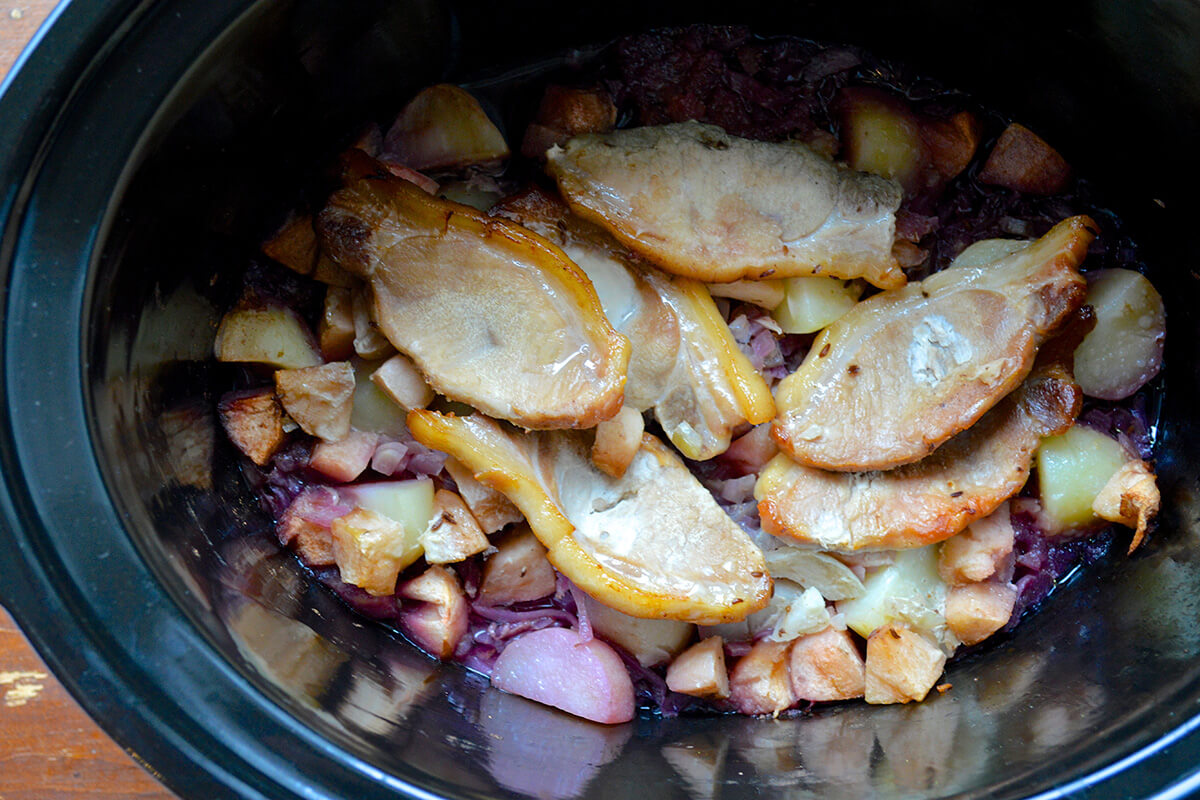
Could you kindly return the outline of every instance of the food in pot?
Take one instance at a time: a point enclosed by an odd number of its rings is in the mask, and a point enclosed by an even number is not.
[[[564,65],[552,79],[504,88],[535,93],[494,119],[485,112],[489,89],[441,85],[420,90],[387,130],[357,137],[314,204],[290,206],[217,333],[216,358],[247,366],[219,402],[219,416],[284,544],[353,609],[400,630],[427,653],[486,675],[496,687],[604,724],[628,721],[639,706],[658,713],[794,714],[822,702],[901,703],[925,699],[956,654],[1012,627],[1078,566],[1145,539],[1158,508],[1151,413],[1165,330],[1163,306],[1121,225],[1054,149],[1031,130],[856,50],[723,28],[695,27],[622,38],[591,63]],[[317,289],[323,304],[288,302]]]

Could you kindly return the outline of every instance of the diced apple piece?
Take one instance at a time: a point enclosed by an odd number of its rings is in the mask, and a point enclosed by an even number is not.
[[[760,641],[753,646],[750,651],[737,662],[729,678],[729,689],[730,701],[740,713],[753,715],[766,714],[777,714],[795,704],[799,698],[793,692],[788,672],[788,650],[791,642]]]
[[[991,581],[986,581],[952,587],[948,592],[945,607],[945,618],[952,632],[966,645],[972,645],[984,640],[1006,625],[1012,615],[1017,594],[1014,586]]]
[[[330,528],[309,519],[310,514],[315,516],[314,512],[326,511],[328,507],[328,500],[313,490],[299,494],[284,512],[277,527],[277,535],[283,545],[291,545],[306,564],[313,567],[328,566],[336,563]]]
[[[563,144],[571,137],[585,133],[598,133],[612,130],[616,125],[617,110],[610,94],[603,87],[579,88],[551,85],[546,88],[534,121],[526,131],[521,148],[522,154],[531,159],[544,159],[546,151],[554,144]]]
[[[847,627],[864,637],[892,622],[905,622],[922,631],[933,635],[945,623],[941,612],[947,587],[938,575],[936,544],[916,549],[897,551],[892,563],[878,568],[866,577],[864,582],[865,592],[861,596],[838,603],[838,609],[844,616]]]
[[[378,369],[371,373],[370,380],[401,408],[407,411],[416,408],[425,408],[434,398],[435,394],[425,381],[421,373],[407,356],[398,353],[387,360]]]
[[[769,310],[777,307],[784,301],[786,294],[784,279],[764,279],[762,280],[741,280],[728,283],[712,284],[707,285],[710,295],[714,297],[724,297],[750,303]]]
[[[1119,443],[1110,437],[1090,428],[1076,425],[1064,433],[1044,439],[1037,452],[1037,465],[1039,488],[1044,518],[1063,529],[1090,524],[1095,518],[1092,506],[1100,492],[1129,458]]]
[[[772,315],[785,333],[810,333],[823,329],[838,319],[856,304],[863,291],[863,284],[859,281],[850,281],[822,276],[803,276],[784,279],[785,299],[773,309]]]
[[[454,85],[440,84],[423,89],[404,108],[386,135],[385,152],[414,170],[452,169],[504,159],[511,155],[508,146],[500,132],[470,93]]]
[[[329,361],[346,361],[354,355],[355,328],[351,290],[334,286],[328,286],[325,297],[322,318],[319,325],[318,334],[322,355]]]
[[[921,173],[927,159],[920,120],[901,99],[874,88],[851,87],[842,90],[837,101],[842,128],[842,144],[844,160],[855,170],[873,173],[899,182],[910,195],[921,189]]]
[[[1069,165],[1058,152],[1042,139],[1027,128],[1017,123],[1011,123],[1002,133],[994,146],[978,176],[981,182],[997,185],[1023,192],[1044,195],[1055,194],[1064,190],[1071,174]]]
[[[944,120],[927,119],[922,122],[921,132],[932,166],[944,180],[950,180],[962,172],[969,164],[979,146],[982,133],[982,126],[974,114],[968,111],[961,111]]]
[[[375,432],[387,436],[404,436],[407,432],[406,411],[379,388],[370,378],[381,366],[380,362],[354,360],[355,386],[351,416],[351,424],[356,429]]]
[[[440,659],[449,659],[468,630],[469,605],[454,573],[443,566],[432,566],[418,577],[408,581],[399,588],[398,594],[406,600],[421,603],[415,609],[405,602],[400,615],[400,627],[422,649]]]
[[[371,311],[368,290],[365,286],[359,286],[352,291],[352,307],[355,336],[353,343],[355,353],[365,360],[376,360],[386,358],[395,352],[395,348],[375,323]]]
[[[431,564],[457,563],[488,548],[490,544],[477,522],[460,496],[448,490],[439,490],[435,493],[433,521],[420,538],[426,561]]]
[[[642,415],[634,408],[624,405],[614,418],[600,422],[596,429],[592,453],[592,461],[603,472],[614,477],[621,477],[639,449],[644,431],[644,421]]]
[[[546,556],[547,550],[537,539],[527,525],[521,525],[496,542],[498,551],[487,559],[484,565],[478,597],[479,601],[488,605],[505,605],[539,599],[554,593],[558,577]]]
[[[291,215],[283,224],[261,247],[263,253],[275,261],[303,275],[311,274],[315,268],[319,248],[311,215]]]
[[[333,521],[331,528],[334,555],[342,580],[363,589],[375,597],[394,594],[399,573],[420,556],[420,546],[415,546],[402,523],[365,508],[356,508],[348,514]]]
[[[317,443],[310,457],[309,466],[315,470],[340,483],[348,483],[359,477],[369,465],[379,440],[378,433],[351,430],[346,436],[336,441],[322,441]]]
[[[214,350],[217,361],[259,363],[279,368],[295,369],[319,365],[322,361],[311,333],[295,312],[288,308],[268,306],[261,308],[236,308],[222,318],[215,339]]]
[[[711,636],[693,645],[672,661],[667,670],[666,681],[669,690],[692,696],[724,698],[729,697],[730,689],[729,679],[725,661],[723,642],[721,636]]]
[[[368,510],[400,523],[404,527],[406,540],[411,551],[421,555],[420,538],[434,517],[434,500],[435,494],[433,482],[427,478],[412,480],[378,482],[339,487],[338,491],[344,502],[359,508]]]
[[[983,239],[975,242],[965,248],[950,264],[950,268],[987,266],[1030,245],[1031,241],[1008,239]]]
[[[577,632],[562,628],[548,628],[523,634],[510,641],[496,660],[491,677],[492,685],[502,690],[551,706],[592,721],[611,724],[627,722],[634,717],[634,693],[631,679],[620,658],[612,648],[597,639],[584,641]]]
[[[763,423],[754,427],[746,433],[734,440],[722,456],[722,460],[735,464],[746,474],[759,472],[778,452],[778,447],[771,435],[771,423]]]
[[[1093,511],[1101,518],[1136,529],[1129,550],[1130,554],[1139,546],[1145,535],[1151,520],[1157,515],[1160,503],[1160,494],[1153,473],[1145,462],[1135,459],[1123,465],[1112,477],[1093,501]]]
[[[327,441],[339,441],[350,432],[355,379],[353,368],[348,362],[334,362],[320,366],[277,370],[275,374],[276,391],[285,410],[305,432]]]
[[[871,634],[867,641],[865,681],[865,701],[870,704],[889,704],[923,700],[941,675],[947,658],[938,646],[920,633],[901,623],[890,623]]]
[[[789,654],[789,674],[793,693],[800,699],[818,702],[845,700],[863,696],[865,688],[865,663],[848,631],[827,628],[795,640]]]
[[[222,397],[218,405],[218,412],[222,426],[232,443],[258,466],[264,466],[274,454],[284,439],[282,410],[271,388],[265,388],[246,392],[231,392]]]
[[[592,629],[606,640],[623,648],[643,666],[655,666],[665,663],[685,648],[695,633],[695,626],[689,623],[672,620],[636,618],[610,608],[583,594],[586,614]]]
[[[1132,270],[1110,269],[1089,275],[1089,289],[1084,303],[1094,308],[1097,323],[1075,350],[1074,375],[1085,394],[1107,400],[1120,400],[1133,394],[1161,369],[1165,337],[1165,310],[1162,298],[1146,277]]]
[[[444,466],[457,485],[459,493],[486,534],[492,534],[512,523],[522,521],[523,515],[505,495],[480,483],[466,467],[453,458],[448,458]]]
[[[941,543],[938,554],[938,572],[943,581],[951,585],[971,583],[985,580],[994,575],[1013,549],[1015,534],[1011,522],[1009,505],[1005,503],[989,516],[972,522],[965,530]]]
[[[863,583],[848,566],[830,555],[813,550],[787,545],[763,552],[771,577],[786,579],[807,588],[815,588],[824,599],[832,601],[847,600],[861,595],[866,591]]]

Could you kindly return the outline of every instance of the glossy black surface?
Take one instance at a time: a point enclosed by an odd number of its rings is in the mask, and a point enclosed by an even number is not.
[[[2,373],[0,595],[58,675],[106,727],[186,797],[862,797],[1180,796],[1200,785],[1200,492],[1197,482],[1196,360],[1199,241],[1194,234],[1200,124],[1200,9],[1186,2],[960,4],[947,2],[827,4],[636,4],[328,2],[109,2],[72,0],[0,99],[0,165],[5,183],[0,270],[4,283]],[[970,91],[1043,131],[1126,215],[1167,300],[1170,328],[1160,471],[1167,507],[1159,533],[1134,560],[1106,565],[1050,601],[1032,625],[950,669],[951,691],[914,707],[837,706],[801,720],[650,719],[605,729],[493,691],[461,670],[440,668],[388,633],[353,617],[276,547],[213,430],[209,348],[217,311],[233,290],[227,267],[242,265],[271,213],[303,186],[299,168],[327,156],[352,124],[395,108],[412,89],[436,79],[475,80],[655,23],[740,20],[760,29],[861,44]]]

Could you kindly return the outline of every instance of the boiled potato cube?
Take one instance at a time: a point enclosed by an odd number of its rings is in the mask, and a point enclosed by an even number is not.
[[[232,310],[222,318],[214,343],[215,356],[218,361],[259,363],[275,367],[293,369],[320,365],[322,361],[313,336],[301,319],[289,308],[268,306],[261,308],[240,308]]]
[[[1086,303],[1094,308],[1097,323],[1075,351],[1075,378],[1087,395],[1109,400],[1119,400],[1133,394],[1159,371],[1162,363],[1165,334],[1165,310],[1162,298],[1146,276],[1132,270],[1112,269],[1100,271],[1090,278]]]
[[[845,161],[854,169],[893,179],[900,183],[909,195],[920,188],[921,173],[928,159],[920,122],[912,110],[900,99],[874,88],[852,87],[842,90],[837,102],[842,128],[842,144]]]
[[[892,622],[904,622],[925,633],[934,635],[946,625],[942,613],[947,587],[938,574],[937,545],[896,552],[893,563],[884,566],[869,574],[864,582],[865,592],[859,597],[838,603],[838,610],[843,613],[847,626],[863,637]]]

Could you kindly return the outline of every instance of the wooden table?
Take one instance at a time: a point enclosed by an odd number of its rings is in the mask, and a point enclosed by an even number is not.
[[[98,728],[45,667],[7,613],[0,609],[0,800],[48,800],[52,798],[102,798],[108,800],[169,800],[175,796],[165,789]],[[25,0],[0,3],[0,76],[6,75],[20,52],[59,0]]]

